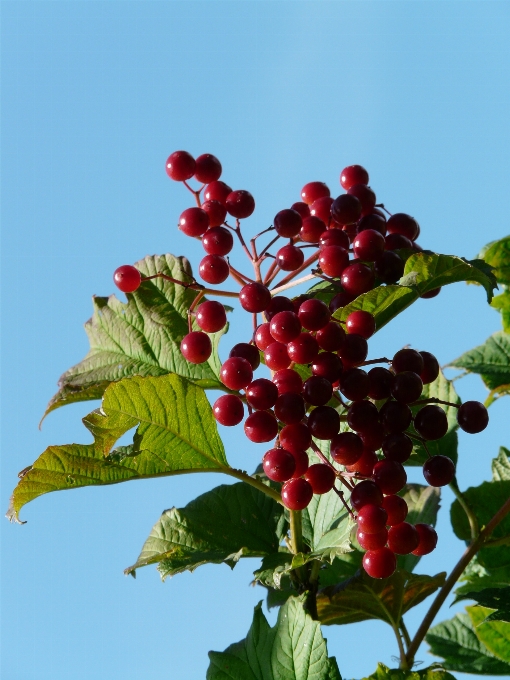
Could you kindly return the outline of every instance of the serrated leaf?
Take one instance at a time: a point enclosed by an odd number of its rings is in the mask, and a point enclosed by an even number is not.
[[[327,653],[326,642],[322,635],[319,623],[312,620],[310,616],[303,608],[304,597],[292,597],[280,609],[276,625],[272,629],[263,615],[260,603],[255,609],[253,622],[247,637],[240,642],[230,646],[223,652],[209,652],[211,662],[207,672],[207,680],[342,680],[334,657],[328,658]]]
[[[283,537],[282,532],[283,506],[260,491],[244,483],[237,483],[232,485],[221,485],[203,494],[182,508],[166,510],[153,528],[135,564],[126,569],[124,573],[132,573],[140,567],[156,563],[163,579],[186,570],[192,571],[204,563],[226,563],[233,567],[241,557],[261,557],[278,553],[280,543]]]
[[[123,303],[114,296],[93,298],[93,317],[84,325],[90,344],[90,351],[83,360],[64,373],[59,380],[59,391],[50,401],[43,418],[51,411],[69,403],[101,398],[108,384],[134,375],[147,376],[157,376],[173,373],[189,379],[204,387],[224,389],[219,379],[220,363],[216,348],[223,332],[212,334],[213,352],[208,362],[201,364],[189,364],[180,353],[180,342],[188,332],[187,312],[198,292],[159,278],[143,282],[138,290],[127,295],[128,303]],[[183,281],[190,281],[192,274],[188,259],[167,254],[162,256],[148,256],[134,264],[143,276],[150,276],[159,272]]]
[[[492,462],[492,467],[493,481],[510,481],[510,450],[504,447],[500,447],[498,455]]]
[[[503,565],[500,567],[493,567],[489,570],[481,564],[476,554],[463,573],[461,578],[464,583],[455,590],[457,597],[455,603],[468,593],[478,592],[488,588],[506,588],[510,583],[510,565]]]
[[[473,625],[468,615],[460,612],[452,619],[441,623],[430,629],[425,639],[430,646],[430,652],[436,656],[443,657],[445,660],[443,664],[444,668],[448,670],[477,674],[496,675],[510,675],[510,665],[499,659],[483,644],[477,636]]]
[[[85,486],[111,484],[134,479],[197,471],[229,471],[229,467],[209,402],[203,389],[176,375],[171,374],[155,378],[132,377],[112,384],[104,392],[102,407],[85,418],[85,423],[98,438],[95,444],[84,445],[76,444],[49,447],[35,462],[29,472],[25,474],[14,491],[8,513],[9,518],[15,521],[22,506],[42,494],[54,491]],[[128,456],[114,451],[107,453],[112,440],[134,427],[133,448]],[[112,438],[107,434],[110,429],[113,433]]]
[[[387,323],[419,298],[418,292],[408,287],[397,285],[388,285],[378,287],[357,297],[354,301],[342,308],[340,308],[333,314],[333,318],[344,322],[351,312],[358,310],[368,311],[375,317],[377,330],[379,330]]]
[[[510,334],[503,331],[498,331],[488,338],[485,343],[463,354],[457,359],[448,365],[453,368],[461,368],[468,372],[479,374],[487,387],[491,390],[495,390],[500,387],[510,385]]]
[[[483,248],[478,257],[482,259],[494,268],[494,273],[498,282],[504,284],[510,285],[510,235],[488,244]]]
[[[349,538],[351,530],[354,524],[336,493],[330,492],[326,494],[314,495],[306,509],[302,511],[303,535],[314,555],[325,561],[332,562],[335,556],[352,550]]]
[[[510,291],[505,289],[503,293],[493,298],[493,299],[490,305],[501,313],[502,319],[503,330],[510,333]]]
[[[446,573],[440,573],[435,576],[417,575],[398,569],[389,579],[373,579],[364,572],[334,587],[328,587],[318,593],[317,606],[319,620],[325,625],[353,623],[369,619],[379,619],[396,626],[404,613],[421,602],[444,584]]]
[[[409,671],[397,669],[390,669],[380,662],[376,671],[371,675],[362,679],[365,680],[456,680],[453,676],[442,668],[440,664],[433,664],[427,668],[414,671]]]
[[[494,655],[510,665],[510,623],[500,620],[487,621],[491,613],[491,609],[478,606],[468,606],[466,609],[473,625],[478,638]]]
[[[510,586],[502,588],[488,588],[478,591],[465,592],[456,598],[456,602],[465,599],[474,600],[482,607],[490,610],[482,621],[502,621],[510,623]],[[474,621],[471,615],[474,625],[478,625]]]
[[[416,484],[406,484],[404,490],[398,494],[407,501],[409,510],[406,521],[411,524],[424,523],[432,526],[436,526],[437,515],[440,505],[440,489],[433,487]],[[417,564],[421,558],[411,554],[398,556],[398,563],[399,567],[409,572],[413,571]]]
[[[361,571],[363,553],[357,549],[353,551],[336,557],[332,563],[326,565],[319,571],[319,585],[321,589],[330,586],[335,586],[351,578]]]

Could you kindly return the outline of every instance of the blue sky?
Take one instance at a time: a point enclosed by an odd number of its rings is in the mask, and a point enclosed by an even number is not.
[[[369,170],[372,188],[392,212],[410,212],[420,221],[424,248],[473,258],[485,243],[508,234],[510,11],[508,2],[242,2],[2,2],[2,270],[3,358],[2,501],[5,508],[17,474],[50,444],[89,441],[80,420],[95,404],[73,405],[49,415],[40,432],[36,427],[61,373],[83,357],[88,348],[82,325],[91,314],[91,294],[113,294],[112,273],[116,267],[155,253],[186,254],[196,268],[202,255],[200,245],[184,237],[175,227],[180,212],[190,205],[186,190],[166,178],[164,159],[176,148],[219,156],[227,183],[254,193],[257,211],[246,223],[252,233],[270,225],[275,212],[297,200],[304,182],[320,179],[339,191],[338,174],[345,165],[359,162]],[[11,680],[204,678],[209,648],[219,650],[246,635],[254,606],[265,594],[249,585],[256,561],[245,560],[232,572],[225,566],[204,567],[161,584],[154,568],[140,569],[136,581],[122,576],[164,508],[183,505],[220,481],[202,474],[44,496],[24,509],[25,526],[2,525],[3,625],[2,677]],[[487,306],[482,288],[456,284],[431,301],[420,301],[374,338],[370,355],[388,354],[408,343],[436,354],[443,365],[499,329],[499,316]],[[359,678],[374,671],[378,659],[390,665],[395,648],[391,630],[380,622],[324,630],[344,678]],[[492,407],[490,428],[476,437],[461,436],[460,486],[476,485],[490,476],[490,461],[500,445],[510,445],[504,419],[509,401],[501,400]],[[430,574],[451,568],[463,549],[448,527],[449,492],[444,493],[439,549],[420,563]],[[224,437],[231,464],[254,469],[263,452],[260,446],[249,446],[238,430]],[[484,399],[485,389],[474,377],[457,383],[462,398]],[[221,353],[246,336],[238,309]],[[409,615],[410,629],[419,623],[420,606]],[[424,647],[417,658],[432,662]]]

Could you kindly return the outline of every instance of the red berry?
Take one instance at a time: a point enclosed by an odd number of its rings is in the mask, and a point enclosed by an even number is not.
[[[309,243],[318,243],[322,235],[327,228],[325,223],[317,217],[313,216],[303,218],[303,223],[299,233],[299,236],[302,241]]]
[[[269,479],[278,482],[285,482],[291,478],[295,471],[296,465],[294,456],[289,452],[282,448],[273,448],[266,452],[263,458],[263,468],[266,475]]]
[[[319,258],[319,265],[323,273],[327,276],[334,278],[340,278],[342,274],[348,265],[349,259],[348,252],[343,247],[336,245],[328,245],[321,248]]]
[[[392,395],[397,401],[409,404],[419,399],[421,395],[423,387],[422,381],[418,374],[417,374],[412,371],[404,371],[397,374],[394,379],[392,389]]]
[[[388,433],[397,433],[404,432],[410,425],[412,418],[412,413],[408,405],[394,401],[388,401],[380,408],[379,415],[380,420]]]
[[[362,231],[369,230],[374,230],[380,233],[383,237],[387,234],[386,220],[382,217],[376,213],[372,213],[362,217],[357,225],[357,232],[359,235]]]
[[[423,358],[420,353],[412,349],[406,348],[398,351],[394,356],[392,362],[392,370],[397,374],[406,371],[412,371],[417,374],[420,375],[424,367],[424,363]]]
[[[204,191],[204,198],[208,201],[217,201],[226,207],[226,200],[228,196],[232,191],[231,187],[222,181],[218,180],[212,182],[207,185]]]
[[[315,376],[319,376],[326,379],[331,383],[335,383],[341,376],[343,366],[341,361],[337,354],[330,352],[320,352],[312,362],[312,374]]]
[[[385,249],[385,239],[378,231],[370,229],[360,231],[353,241],[353,250],[355,257],[361,260],[369,261],[373,262],[381,256]]]
[[[362,204],[356,196],[348,194],[342,194],[334,200],[331,206],[331,215],[336,222],[341,225],[348,225],[357,222],[361,216],[362,210]]]
[[[233,249],[233,240],[232,233],[224,227],[216,226],[207,230],[203,235],[202,242],[204,249],[208,254],[223,256],[227,255]]]
[[[388,251],[392,251],[402,249],[412,249],[413,245],[411,241],[404,236],[397,234],[387,234],[385,238],[385,249]]]
[[[168,158],[166,162],[166,170],[167,174],[172,180],[179,181],[184,181],[191,178],[194,174],[196,165],[194,158],[187,151],[174,151]]]
[[[285,238],[291,238],[298,235],[302,226],[302,219],[300,214],[296,210],[290,209],[283,209],[277,213],[274,219],[274,228],[278,235]]]
[[[356,334],[366,339],[370,338],[375,333],[376,325],[374,316],[368,312],[360,310],[356,310],[349,314],[346,320],[346,328],[347,332]]]
[[[398,254],[391,251],[386,251],[374,262],[374,270],[376,275],[383,283],[390,284],[396,283],[403,275],[405,266],[404,262]]]
[[[398,495],[388,495],[383,498],[382,504],[388,515],[387,521],[387,525],[392,526],[399,524],[404,521],[408,513],[408,507],[406,501]]]
[[[309,466],[309,460],[308,455],[305,450],[294,447],[288,449],[290,453],[294,456],[296,467],[292,478],[297,478],[303,476]]]
[[[319,243],[320,249],[329,246],[339,246],[348,251],[350,247],[349,237],[347,235],[343,230],[336,228],[329,228],[322,232],[320,236]]]
[[[260,283],[249,283],[242,287],[239,296],[239,300],[242,307],[247,311],[253,313],[263,312],[267,308],[271,301],[271,295],[267,287]]]
[[[297,478],[285,482],[282,488],[282,500],[284,505],[291,510],[301,510],[307,507],[311,500],[313,495],[313,490],[310,484],[305,479]]]
[[[260,363],[260,356],[258,348],[254,345],[246,343],[238,343],[230,350],[229,357],[240,357],[245,359],[249,362],[251,366],[254,371],[259,367]]]
[[[420,295],[421,298],[426,299],[430,299],[436,297],[440,292],[442,287],[438,287]]]
[[[411,241],[413,241],[419,236],[419,226],[416,220],[412,217],[404,213],[395,213],[387,220],[387,229],[390,234],[398,234],[402,235]]]
[[[282,311],[273,316],[270,323],[270,331],[273,338],[278,342],[287,343],[299,336],[301,332],[301,324],[297,315],[291,311]]]
[[[316,199],[310,206],[310,212],[311,216],[315,217],[321,220],[326,225],[328,225],[331,219],[331,206],[334,200],[328,196]]]
[[[388,531],[385,527],[382,531],[375,534],[368,534],[364,532],[359,529],[357,531],[356,537],[360,546],[366,550],[376,550],[385,546],[388,536]]]
[[[180,346],[181,353],[188,362],[195,364],[204,363],[211,356],[212,350],[212,344],[208,335],[200,331],[194,331],[184,336],[182,340]]]
[[[372,269],[366,265],[360,262],[354,262],[343,270],[341,278],[341,283],[343,287],[347,292],[357,296],[369,291],[373,288],[375,279],[374,273]]]
[[[382,450],[385,458],[402,463],[406,462],[411,456],[413,448],[413,441],[404,433],[387,434],[382,443]]]
[[[350,368],[345,370],[344,370],[340,378],[340,390],[347,399],[355,401],[359,401],[367,397],[369,388],[369,379],[367,374],[363,369],[355,368]]]
[[[374,466],[372,475],[375,482],[384,494],[395,494],[403,488],[407,481],[407,474],[402,464],[394,460],[385,459],[377,462]]]
[[[303,220],[304,220],[309,217],[310,217],[310,212],[309,208],[307,204],[303,202],[295,202],[291,207],[292,210],[294,210],[299,213]]]
[[[418,547],[419,541],[419,536],[418,532],[413,525],[406,522],[401,523],[393,526],[389,529],[388,536],[388,546],[394,553],[402,555],[409,554]]]
[[[330,453],[333,459],[338,463],[345,466],[355,464],[361,457],[363,453],[363,443],[361,439],[357,434],[350,432],[343,432],[334,436],[331,441]]]
[[[201,261],[199,265],[199,273],[201,278],[208,283],[215,285],[223,282],[229,277],[229,266],[226,260],[222,256],[216,255],[206,255]]]
[[[205,301],[198,306],[196,312],[196,320],[199,327],[208,333],[214,333],[220,331],[226,325],[227,321],[225,309],[221,303],[216,301]]]
[[[338,413],[334,408],[327,406],[319,406],[312,410],[308,418],[308,426],[312,435],[318,439],[325,440],[330,440],[338,433],[340,426],[340,417]]]
[[[195,237],[203,235],[209,227],[209,216],[202,208],[192,207],[183,211],[183,212],[180,216],[178,224],[179,229],[185,234],[191,237]]]
[[[370,477],[372,473],[374,466],[378,461],[377,454],[376,456],[375,452],[365,447],[363,451],[362,455],[357,462],[351,465],[346,466],[347,472],[353,472],[357,473],[362,476],[366,477]]]
[[[380,532],[385,528],[387,517],[387,513],[381,505],[367,503],[358,510],[357,519],[359,529],[364,532],[371,534]]]
[[[473,434],[481,432],[487,427],[489,420],[488,412],[485,406],[481,403],[477,401],[467,401],[459,407],[457,414],[457,420],[459,425],[462,430],[468,433]]]
[[[294,305],[293,301],[288,298],[284,296],[273,296],[268,306],[264,311],[266,319],[270,322],[275,315],[280,312],[285,311],[295,312]]]
[[[241,357],[231,357],[224,362],[221,368],[220,374],[220,378],[224,385],[230,389],[235,390],[243,389],[249,385],[253,378],[253,371],[249,362],[245,359]]]
[[[278,396],[274,409],[275,415],[280,421],[286,424],[292,424],[299,423],[304,418],[306,411],[306,407],[303,399],[300,395],[290,392]]]
[[[326,196],[330,196],[330,190],[325,183],[317,181],[307,183],[302,189],[301,192],[301,198],[307,205],[311,205],[316,199]]]
[[[235,395],[228,394],[219,397],[215,402],[213,406],[213,414],[216,420],[221,424],[225,426],[234,426],[240,423],[244,416],[244,407],[243,403],[239,397]]]
[[[345,332],[339,324],[333,321],[331,321],[316,333],[316,339],[320,348],[329,352],[335,352],[339,350],[345,339]]]
[[[423,467],[423,475],[430,486],[437,487],[445,486],[451,482],[455,475],[455,467],[451,459],[442,455],[436,455],[427,459]]]
[[[309,466],[304,475],[305,479],[310,483],[314,494],[323,494],[329,492],[333,487],[335,483],[336,477],[334,470],[330,466],[320,463]]]
[[[206,184],[210,182],[218,180],[222,172],[222,167],[218,158],[211,154],[203,154],[196,158],[195,178],[200,182]]]
[[[419,536],[419,543],[416,549],[412,551],[412,554],[416,556],[422,556],[428,554],[434,550],[437,544],[438,537],[436,531],[432,526],[418,522],[415,526]]]
[[[357,511],[367,504],[382,506],[383,504],[383,493],[374,481],[370,480],[364,480],[356,484],[356,485],[351,493],[350,501],[353,508]]]
[[[345,306],[349,304],[354,300],[356,296],[346,292],[347,291],[341,291],[334,296],[331,300],[329,304],[329,308],[332,313]]]
[[[368,550],[363,557],[363,567],[369,576],[379,579],[388,578],[395,572],[397,564],[395,555],[389,548],[383,547],[375,550]]]
[[[209,223],[211,227],[217,227],[223,224],[225,221],[227,213],[226,207],[223,204],[216,200],[210,200],[204,202],[201,207],[207,214],[209,218]],[[229,231],[230,239],[232,236]]]
[[[325,326],[330,320],[331,314],[327,305],[319,299],[310,299],[303,302],[300,306],[298,314],[299,320],[303,327],[311,331],[319,330]]]
[[[287,348],[288,354],[291,360],[299,364],[307,364],[313,361],[318,354],[319,348],[317,341],[313,336],[308,333],[301,333],[296,339],[288,343]]]
[[[258,348],[263,351],[271,344],[274,340],[270,332],[270,323],[265,323],[258,326],[255,332],[255,343]]]
[[[304,255],[303,250],[293,245],[286,245],[279,249],[276,254],[276,261],[282,271],[295,271],[304,263]]]
[[[299,374],[292,369],[285,368],[275,372],[272,378],[272,382],[275,384],[280,395],[289,392],[300,394],[303,387],[303,382]]]
[[[418,411],[414,418],[414,428],[418,434],[427,440],[437,440],[444,436],[448,430],[448,422],[446,414],[440,406],[429,404]]]
[[[384,426],[379,422],[375,422],[369,429],[359,430],[358,433],[363,442],[365,448],[375,451],[380,450],[385,434]]]
[[[424,351],[419,352],[423,359],[424,367],[420,375],[422,380],[423,384],[429,384],[435,381],[439,374],[439,364],[435,356],[428,352]]]
[[[373,367],[368,373],[370,387],[369,388],[368,396],[372,399],[379,400],[388,398],[391,394],[393,384],[394,376],[388,369],[381,367]]]
[[[259,378],[249,384],[246,389],[246,398],[249,404],[254,408],[258,410],[266,410],[272,408],[275,404],[278,397],[278,391],[275,385],[270,380],[263,378]]]
[[[261,443],[268,442],[274,439],[278,432],[278,423],[272,412],[267,411],[256,411],[249,415],[244,424],[244,430],[246,435],[249,440],[255,443]]]
[[[324,377],[313,375],[304,382],[303,387],[303,397],[309,405],[320,406],[327,404],[332,397],[333,390],[331,382]]]
[[[368,172],[361,165],[351,165],[343,169],[340,175],[340,184],[346,191],[352,186],[358,184],[368,184],[369,178]]]
[[[338,354],[342,361],[344,367],[349,367],[356,366],[362,363],[366,360],[368,352],[368,345],[366,339],[359,335],[352,333],[347,334]]]
[[[370,187],[362,183],[354,185],[348,189],[348,194],[356,197],[360,201],[362,210],[360,215],[365,216],[371,214],[376,204],[376,195]]]
[[[287,449],[300,449],[305,451],[311,446],[312,438],[308,427],[305,423],[301,423],[286,424],[280,432],[280,442],[283,447]]]
[[[141,274],[133,265],[124,265],[117,268],[114,273],[113,278],[115,284],[123,293],[131,293],[137,290],[141,283]]]
[[[245,190],[237,190],[231,192],[226,199],[226,205],[228,213],[238,219],[248,218],[255,210],[255,201],[251,193]]]
[[[379,414],[377,408],[372,402],[365,400],[353,402],[347,412],[347,421],[350,428],[356,432],[360,433],[368,431],[379,424]]]
[[[284,343],[276,342],[271,342],[264,351],[264,360],[269,369],[274,371],[278,371],[282,369],[288,368],[291,362],[291,358],[289,356],[286,345]]]

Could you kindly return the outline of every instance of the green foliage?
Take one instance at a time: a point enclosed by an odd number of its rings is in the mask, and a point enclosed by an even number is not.
[[[66,404],[100,398],[110,383],[132,375],[157,376],[173,373],[189,379],[203,387],[225,389],[218,378],[220,366],[217,347],[221,333],[213,334],[214,351],[207,363],[201,364],[189,364],[180,353],[180,342],[188,332],[188,309],[197,295],[197,291],[158,278],[144,282],[136,292],[127,295],[127,303],[120,302],[115,296],[93,298],[94,309],[92,318],[84,325],[90,344],[90,351],[83,360],[64,373],[59,380],[59,390],[49,403],[44,415]],[[148,256],[135,265],[144,277],[162,273],[184,282],[193,280],[188,259],[167,254],[162,256]]]
[[[134,575],[137,568],[156,563],[163,579],[186,570],[192,571],[202,564],[224,562],[233,568],[241,557],[257,557],[278,555],[279,546],[287,529],[282,506],[264,493],[241,482],[231,485],[221,485],[201,495],[183,508],[166,510],[153,528],[135,564],[124,571]]]
[[[322,635],[319,623],[313,620],[303,608],[304,597],[292,597],[280,609],[276,625],[271,628],[263,615],[260,603],[255,609],[253,623],[245,639],[228,647],[224,652],[209,652],[210,664],[207,673],[207,680],[342,680],[335,659],[327,655],[326,641]]]
[[[493,481],[510,481],[510,451],[504,447],[500,447],[498,455],[492,462]]]
[[[491,609],[478,606],[469,606],[467,610],[472,623],[475,628],[476,634],[480,641],[497,657],[506,662],[510,665],[510,623],[500,620],[489,620]]]
[[[491,306],[496,309],[501,313],[503,330],[508,333],[510,332],[510,293],[507,289],[503,293],[493,298]]]
[[[433,664],[427,668],[414,671],[410,671],[390,669],[380,662],[376,671],[371,675],[362,679],[365,680],[456,680],[453,676],[442,668],[440,664]]]
[[[503,588],[486,588],[480,591],[468,592],[457,598],[457,601],[463,599],[473,599],[482,607],[491,610],[483,621],[502,621],[510,623],[510,586]]]
[[[510,235],[497,241],[494,241],[486,245],[479,254],[478,257],[494,268],[494,274],[498,282],[506,285],[510,285]]]

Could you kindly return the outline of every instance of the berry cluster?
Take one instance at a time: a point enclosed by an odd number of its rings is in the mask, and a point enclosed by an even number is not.
[[[293,512],[306,508],[315,494],[336,492],[357,524],[357,542],[366,552],[362,563],[369,576],[385,579],[395,571],[397,554],[425,555],[434,549],[438,538],[432,526],[405,522],[409,507],[399,494],[408,479],[403,464],[410,458],[414,444],[441,439],[448,431],[448,421],[439,399],[421,399],[424,385],[432,383],[439,375],[439,363],[431,353],[404,348],[390,359],[368,360],[368,340],[376,330],[375,318],[366,311],[352,311],[341,325],[331,314],[378,284],[397,282],[405,268],[400,249],[421,250],[416,241],[420,228],[413,218],[400,212],[387,218],[376,205],[375,195],[368,185],[368,172],[356,164],[341,171],[340,183],[347,192],[332,200],[329,188],[321,182],[308,182],[301,191],[302,201],[278,212],[268,232],[276,232],[269,244],[258,253],[254,237],[249,250],[241,234],[240,221],[254,213],[255,201],[247,190],[233,190],[221,180],[222,164],[209,153],[195,159],[186,151],[176,151],[167,159],[167,173],[172,179],[183,182],[194,195],[198,206],[187,208],[179,217],[179,228],[186,234],[200,239],[206,253],[199,266],[200,277],[210,285],[220,284],[230,276],[241,286],[239,293],[211,290],[194,281],[180,282],[162,274],[157,275],[198,291],[189,311],[189,332],[181,341],[181,352],[188,362],[199,364],[207,360],[213,351],[209,334],[223,330],[227,320],[223,304],[203,298],[205,293],[238,297],[241,307],[253,316],[255,330],[249,342],[236,344],[221,367],[220,378],[229,393],[219,397],[213,405],[213,415],[222,426],[236,426],[244,420],[244,433],[251,442],[273,444],[263,457],[263,469],[270,480],[281,483],[282,503]],[[339,287],[329,305],[307,294],[294,299],[276,294],[300,282],[291,279],[318,260],[319,268],[303,279],[322,277]],[[430,454],[423,467],[424,478],[432,487],[450,484],[456,472],[453,462],[446,456]],[[458,407],[458,425],[468,433],[478,433],[487,426],[488,414],[482,403],[471,401]],[[233,268],[228,258],[236,235],[254,267],[255,281]],[[114,281],[127,294],[137,289],[143,279],[137,269],[126,264],[115,271]],[[262,360],[271,373],[270,378],[253,378]],[[280,237],[289,241],[272,256],[268,250]],[[323,455],[316,440],[329,442],[330,458]],[[186,181],[193,177],[204,185],[196,191]],[[260,266],[269,259],[273,260],[263,278]],[[289,273],[270,289],[273,280],[281,271]],[[306,260],[302,249],[313,246],[314,253]],[[310,465],[309,451],[314,451],[319,461]],[[227,224],[227,214],[236,219],[235,227]],[[192,331],[192,318],[201,330]]]

